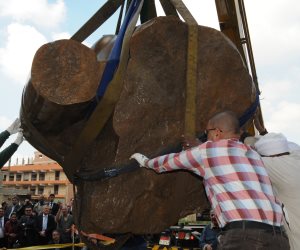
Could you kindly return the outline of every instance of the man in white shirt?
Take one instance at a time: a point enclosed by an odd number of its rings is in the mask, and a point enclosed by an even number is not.
[[[39,244],[42,245],[47,244],[51,239],[53,230],[57,229],[56,228],[56,224],[55,219],[53,215],[49,214],[50,210],[49,206],[47,205],[46,204],[43,208],[43,213],[37,216],[36,225],[36,229],[38,233],[39,237]]]
[[[288,217],[288,221],[284,220],[285,224],[285,228],[289,238],[290,246],[292,250],[300,250],[300,214],[299,210],[300,206],[300,198],[299,194],[300,186],[300,154],[299,147],[293,143],[289,143],[283,134],[269,133],[259,138],[255,143],[254,146],[257,151],[262,157],[265,166],[271,180],[276,197],[283,203],[284,207],[287,211]]]

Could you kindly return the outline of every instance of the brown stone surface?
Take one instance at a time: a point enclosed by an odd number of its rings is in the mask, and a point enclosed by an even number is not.
[[[26,137],[28,141],[42,152],[61,164],[64,156],[68,153],[76,138],[83,126],[87,115],[86,114],[91,111],[91,101],[93,99],[104,69],[107,58],[112,47],[111,43],[115,36],[105,36],[97,42],[92,50],[78,42],[71,40],[60,40],[45,44],[37,51],[33,60],[31,72],[31,78],[26,85],[23,97],[21,111],[22,126]],[[39,139],[41,136],[45,138],[47,145]],[[33,130],[31,124],[37,129],[37,133]]]
[[[32,63],[31,76],[31,81],[35,89],[38,93],[49,101],[62,105],[66,105],[90,101],[94,96],[100,80],[102,72],[98,62],[97,62],[95,52],[80,43],[73,40],[59,40],[54,42],[48,43],[40,47],[36,53]]]
[[[187,34],[187,25],[174,17],[160,17],[144,24],[136,30],[130,42],[130,58],[124,82],[124,86],[113,117],[88,149],[82,164],[81,170],[91,170],[102,169],[115,163],[128,163],[129,156],[135,152],[141,152],[151,157],[167,147],[172,147],[178,144],[184,131],[185,87]],[[77,214],[77,219],[82,230],[86,232],[119,233],[131,232],[136,233],[152,233],[159,232],[171,225],[176,223],[179,218],[208,206],[200,178],[183,171],[158,175],[148,169],[140,169],[135,172],[126,174],[107,180],[81,183],[78,187]],[[254,87],[240,56],[233,44],[218,31],[207,27],[199,26],[199,35],[197,101],[197,113],[196,128],[198,133],[204,130],[207,120],[214,112],[226,109],[232,109],[240,115],[249,107],[254,98]],[[63,135],[70,139],[66,140],[60,139],[61,147],[55,145],[55,138],[59,137],[57,134],[43,131],[43,135],[49,140],[52,146],[62,155],[66,155],[85,122],[82,117],[78,122],[63,129],[64,133],[60,135],[61,139]],[[25,132],[30,138],[30,130]],[[38,150],[42,145],[34,145]],[[38,126],[38,130],[44,130]]]

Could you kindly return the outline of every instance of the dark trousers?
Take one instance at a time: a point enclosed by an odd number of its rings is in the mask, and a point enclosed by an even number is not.
[[[39,234],[38,241],[38,245],[47,245],[48,243],[51,239],[50,237],[44,236],[40,236]]]
[[[222,232],[220,237],[220,241],[217,250],[277,250],[289,250],[290,248],[287,236],[284,232],[279,232],[268,230],[263,229],[247,228],[238,228],[234,229],[230,229]]]
[[[6,238],[0,238],[0,247],[3,248],[1,247],[6,247],[7,245],[7,243]]]

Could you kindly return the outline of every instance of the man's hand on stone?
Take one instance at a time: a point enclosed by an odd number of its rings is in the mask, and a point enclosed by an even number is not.
[[[149,160],[146,156],[139,153],[133,153],[135,154],[131,155],[130,159],[134,159],[139,163],[140,167],[147,167],[147,165],[146,165],[148,160]]]

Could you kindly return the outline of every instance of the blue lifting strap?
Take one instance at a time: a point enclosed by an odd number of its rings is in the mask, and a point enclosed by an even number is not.
[[[138,0],[133,0],[130,5],[119,32],[117,36],[116,40],[111,52],[107,63],[106,64],[101,80],[96,93],[96,97],[97,101],[103,96],[106,90],[106,89],[113,78],[115,72],[119,64],[120,56],[121,53],[123,40],[126,30],[131,19],[134,14],[138,10],[139,4],[138,5]]]
[[[255,113],[259,104],[259,94],[260,93],[256,92],[256,96],[255,100],[251,105],[251,106],[247,108],[247,109],[244,113],[239,119],[239,121],[240,127],[244,126],[249,119],[251,119]]]

